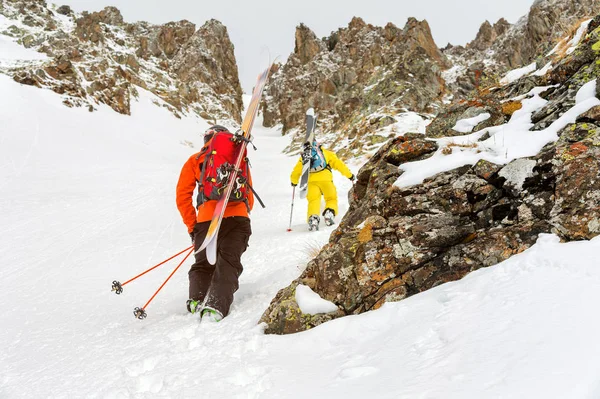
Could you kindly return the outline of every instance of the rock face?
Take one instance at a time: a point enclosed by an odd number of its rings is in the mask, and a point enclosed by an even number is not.
[[[600,12],[600,3],[596,0],[539,0],[534,2],[529,13],[513,25],[502,19],[493,25],[486,21],[481,27],[476,39],[465,47],[459,46],[449,46],[443,52],[462,73],[450,81],[446,80],[456,98],[468,98],[478,94],[477,90],[498,85],[501,77],[508,71],[536,62],[540,68],[553,59],[547,55],[565,35],[572,38],[582,21],[595,15]]]
[[[326,245],[296,280],[279,292],[261,318],[267,333],[283,334],[306,330],[332,319],[376,309],[386,302],[398,301],[446,282],[459,279],[475,269],[494,265],[530,247],[541,233],[555,233],[565,241],[590,239],[600,234],[600,106],[595,106],[559,131],[557,141],[548,144],[534,157],[517,159],[503,166],[484,161],[435,175],[418,185],[403,188],[394,184],[402,172],[398,165],[428,157],[437,150],[437,144],[421,135],[409,134],[389,140],[359,171],[356,184],[349,195],[350,208]],[[497,114],[494,124],[503,123],[504,119],[521,106],[519,98],[525,98],[533,86],[554,85],[540,95],[549,101],[534,116],[534,129],[541,129],[555,121],[576,103],[575,96],[583,85],[597,79],[600,62],[600,15],[589,24],[583,40],[577,49],[560,60],[553,70],[544,76],[526,77],[482,95],[477,102],[457,102],[439,115],[428,135],[447,130],[459,118],[486,110]],[[316,315],[303,314],[295,301],[295,289],[300,284],[309,286],[315,293],[339,306],[336,312]]]
[[[470,42],[466,47],[469,49],[473,49],[483,51],[489,48],[493,45],[497,38],[502,35],[510,28],[511,24],[503,18],[502,18],[492,26],[487,20],[482,24],[478,33],[474,41]]]
[[[71,106],[88,106],[92,111],[97,103],[104,103],[122,114],[130,114],[131,96],[137,96],[139,87],[152,92],[163,100],[161,104],[177,115],[193,113],[209,120],[241,121],[242,95],[233,48],[225,27],[217,21],[210,20],[197,30],[193,23],[186,21],[172,22],[162,25],[151,25],[144,22],[126,23],[117,7],[108,7],[98,12],[75,14],[67,5],[55,8],[42,1],[2,0],[0,13],[14,24],[0,33],[11,37],[25,47],[47,54],[49,60],[16,63],[12,65],[0,64],[0,72],[11,75],[18,82],[50,89],[64,96],[64,104]]]
[[[435,45],[427,22],[411,18],[402,30],[391,23],[384,27],[377,27],[367,24],[361,18],[354,18],[347,27],[332,33],[329,37],[318,39],[308,27],[301,25],[297,27],[294,52],[272,77],[266,90],[267,96],[262,105],[265,126],[273,126],[281,122],[284,133],[303,125],[306,109],[313,106],[318,113],[322,132],[340,130],[356,136],[356,140],[365,140],[370,131],[358,131],[357,126],[366,116],[376,112],[391,117],[408,109],[419,112],[432,112],[434,103],[442,96],[445,87],[439,73],[449,65],[447,59]]]

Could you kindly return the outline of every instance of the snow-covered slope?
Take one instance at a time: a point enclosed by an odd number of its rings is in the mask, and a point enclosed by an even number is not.
[[[277,290],[299,275],[312,250],[326,242],[331,229],[309,234],[304,227],[305,202],[296,199],[292,233],[286,233],[291,201],[289,174],[296,160],[280,153],[290,142],[276,130],[255,129],[256,153],[251,152],[255,185],[268,207],[253,211],[253,235],[243,261],[245,269],[230,317],[215,325],[199,324],[197,318],[186,313],[187,281],[185,270],[180,270],[149,306],[146,321],[135,320],[131,310],[147,301],[177,263],[168,264],[126,286],[121,297],[109,292],[112,280],[126,280],[190,244],[174,202],[174,189],[182,163],[198,148],[205,125],[194,119],[178,119],[152,104],[153,95],[144,91],[132,105],[132,116],[119,115],[103,105],[95,113],[64,107],[56,93],[19,85],[0,75],[0,221],[0,235],[0,343],[0,398],[74,397],[127,398],[166,397],[191,398],[415,398],[548,397],[592,398],[600,396],[600,354],[594,343],[600,329],[593,312],[600,298],[600,271],[595,265],[600,241],[559,244],[553,236],[543,236],[535,247],[497,266],[472,273],[468,277],[362,315],[342,318],[304,333],[286,336],[265,336],[257,322]],[[336,174],[342,213],[347,209],[346,195],[350,182]]]

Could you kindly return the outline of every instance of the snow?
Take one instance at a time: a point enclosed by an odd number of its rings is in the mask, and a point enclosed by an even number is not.
[[[458,132],[464,133],[468,133],[472,132],[473,128],[482,122],[490,118],[491,115],[488,113],[482,113],[474,117],[466,119],[458,120],[455,125],[452,129]]]
[[[580,42],[590,23],[593,20],[591,19],[584,21],[581,23],[573,37],[567,44],[569,47],[566,49],[565,54],[568,55],[574,52]],[[558,42],[555,47],[546,54],[546,58],[547,57],[556,53],[562,48],[566,46],[564,43],[568,38],[564,38]]]
[[[25,48],[17,43],[11,38],[0,33],[0,68],[12,66],[17,63],[22,63],[28,61],[36,61],[49,59],[46,55],[38,52],[34,50]],[[8,19],[1,15],[0,16],[0,30],[6,27]]]
[[[576,104],[580,104],[585,102],[589,100],[593,100],[596,98],[597,82],[596,80],[591,80],[585,84],[581,87],[576,95]]]
[[[333,303],[322,298],[309,287],[301,284],[296,287],[295,299],[299,307],[303,313],[313,315],[324,313],[334,312],[338,310],[338,307]]]
[[[535,71],[536,71],[537,67],[535,61],[527,66],[509,71],[500,81],[501,84],[504,85],[511,83]]]
[[[539,76],[543,76],[552,69],[552,63],[550,62],[548,62],[544,67],[532,73],[532,75]]]
[[[133,318],[132,309],[145,303],[176,265],[170,262],[125,286],[121,296],[109,292],[112,280],[125,281],[189,245],[189,238],[175,206],[174,189],[183,162],[199,148],[206,123],[190,118],[177,119],[164,108],[153,106],[154,96],[141,90],[139,101],[132,103],[132,116],[119,115],[101,104],[96,112],[65,107],[56,93],[18,84],[0,75],[0,218],[2,225],[0,232],[0,326],[0,398],[70,397],[127,398],[365,398],[598,397],[600,393],[600,347],[595,345],[600,329],[594,305],[600,302],[600,268],[596,267],[600,239],[562,244],[556,236],[542,235],[534,247],[498,265],[473,272],[461,281],[446,284],[369,313],[334,320],[307,332],[286,336],[265,335],[257,322],[277,292],[301,274],[313,248],[326,244],[333,227],[323,227],[317,233],[305,231],[306,202],[296,199],[291,233],[286,233],[290,212],[289,174],[297,159],[281,153],[291,140],[276,130],[257,127],[253,132],[258,151],[250,151],[255,187],[268,207],[252,212],[253,234],[243,259],[244,269],[231,314],[218,324],[201,324],[185,311],[188,261],[147,307],[148,317],[144,322]],[[347,211],[347,192],[352,183],[335,172],[341,215]],[[538,99],[525,100],[524,108],[531,110]],[[594,99],[582,99],[581,106]]]
[[[413,112],[404,112],[395,116],[397,122],[393,125],[391,125],[395,131],[398,135],[403,135],[407,133],[419,133],[424,134],[426,130],[426,126],[432,121],[423,118],[420,114]]]
[[[593,19],[588,19],[590,20],[583,21],[580,25],[574,36],[570,41],[569,43],[569,47],[566,51],[566,55],[570,54],[575,51],[576,48],[583,36],[583,35],[586,31],[588,26],[592,20]]]
[[[514,112],[507,124],[489,128],[463,136],[442,138],[433,140],[438,143],[439,149],[429,158],[419,161],[401,164],[399,168],[405,172],[396,180],[395,185],[402,187],[406,187],[421,183],[427,178],[439,173],[451,170],[467,164],[473,165],[482,159],[497,164],[507,164],[514,159],[535,156],[546,144],[557,140],[559,131],[570,123],[574,123],[577,117],[600,103],[595,96],[596,83],[594,79],[581,87],[576,96],[576,104],[561,116],[546,129],[538,131],[529,131],[533,126],[531,119],[534,112],[542,108],[547,102],[538,95],[547,88],[543,87],[534,88],[528,95],[532,97],[522,99],[522,108]],[[442,150],[447,147],[453,148],[451,154],[445,155]],[[478,141],[487,132],[491,136],[483,141]]]
[[[458,64],[456,64],[450,68],[446,70],[442,71],[441,75],[444,80],[447,84],[452,84],[456,82],[458,78],[459,77],[465,72],[466,68],[465,66]],[[452,59],[451,57],[451,61],[453,61]]]

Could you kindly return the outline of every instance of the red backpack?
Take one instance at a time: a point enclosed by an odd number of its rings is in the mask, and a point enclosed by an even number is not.
[[[197,206],[202,204],[207,201],[220,199],[226,189],[231,174],[234,170],[236,161],[240,151],[243,138],[226,131],[219,131],[214,133],[213,137],[205,144],[197,158],[205,157],[200,162],[200,179],[198,183],[198,189]],[[250,190],[256,195],[249,182],[249,163],[246,148],[244,148],[243,157],[239,167],[234,186],[229,197],[229,201],[238,201],[245,202],[249,211],[248,196]],[[262,201],[256,196],[263,207]]]

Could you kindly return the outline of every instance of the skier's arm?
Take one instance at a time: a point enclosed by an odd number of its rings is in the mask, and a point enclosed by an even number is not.
[[[181,171],[176,190],[176,201],[178,209],[182,217],[183,221],[188,228],[188,232],[192,232],[196,223],[196,212],[193,203],[193,193],[197,183],[195,178],[193,157],[191,157],[184,165]]]
[[[338,171],[347,178],[352,178],[353,174],[344,162],[339,159],[335,153],[331,151],[327,151],[326,157],[329,165],[332,169],[334,169]]]
[[[300,177],[302,173],[302,161],[300,157],[292,172],[290,177],[291,183],[297,185],[299,181]]]

